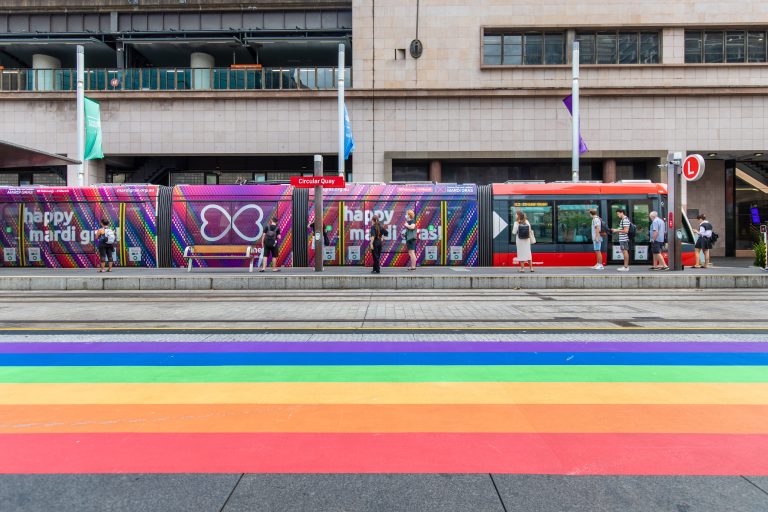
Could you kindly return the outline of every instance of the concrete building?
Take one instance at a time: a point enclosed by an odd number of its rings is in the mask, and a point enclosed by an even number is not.
[[[581,177],[588,180],[666,179],[658,167],[669,151],[702,153],[707,159],[706,177],[687,188],[688,214],[706,213],[722,236],[714,254],[747,254],[768,207],[768,3],[756,0],[681,0],[677,2],[449,0],[184,0],[25,0],[0,10],[0,139],[74,157],[74,44],[86,45],[87,96],[101,103],[105,160],[88,162],[89,181],[231,183],[238,179],[269,180],[312,171],[312,154],[326,154],[325,169],[336,170],[336,103],[333,76],[338,42],[346,43],[349,111],[357,148],[347,165],[348,178],[358,181],[431,181],[484,183],[535,179],[570,180],[571,121],[561,100],[571,92],[571,42],[581,42],[581,127],[589,151],[582,156]],[[53,168],[46,172],[17,169],[0,173],[3,183],[72,183],[73,169]]]

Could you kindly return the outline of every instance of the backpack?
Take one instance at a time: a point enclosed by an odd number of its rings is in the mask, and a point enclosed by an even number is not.
[[[602,237],[609,237],[611,233],[610,230],[602,218],[600,218],[600,225],[599,232]]]
[[[629,240],[633,242],[635,240],[637,232],[637,226],[633,223],[630,221],[627,235]]]
[[[530,237],[530,226],[527,224],[519,224],[518,227],[518,231],[517,236],[521,239],[529,239]]]
[[[264,245],[270,248],[275,246],[276,244],[277,230],[277,226],[275,225],[268,224],[265,234]]]
[[[109,245],[110,246],[114,244],[116,240],[116,236],[114,230],[111,228],[104,228],[104,233],[98,237],[98,242],[99,246],[105,246]]]

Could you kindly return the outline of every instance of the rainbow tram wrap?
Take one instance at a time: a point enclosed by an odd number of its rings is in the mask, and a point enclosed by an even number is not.
[[[172,199],[172,238],[171,255],[173,267],[187,266],[183,256],[186,246],[202,245],[259,246],[263,231],[272,215],[277,215],[280,234],[277,265],[282,266],[292,266],[292,187],[288,185],[232,185],[208,186],[180,185],[173,188]],[[195,265],[210,266],[243,266],[244,262],[239,260],[200,260]]]
[[[115,262],[121,266],[138,267],[157,267],[157,211],[158,185],[120,185],[116,186],[71,187],[0,187],[0,213],[2,217],[2,230],[0,236],[3,252],[3,266],[10,267],[22,266],[72,268],[97,266],[99,260],[94,238],[102,218],[108,219],[116,234]]]
[[[368,249],[372,216],[377,215],[388,232],[383,238],[381,267],[407,266],[408,261],[404,227],[406,211],[414,210],[417,229],[416,253],[419,264],[425,266],[478,266],[478,207],[476,186],[441,184],[385,185],[351,184],[343,189],[329,189],[324,191],[324,225],[330,244],[325,250],[325,263],[331,265],[372,266],[371,253]],[[310,221],[314,219],[314,191],[310,191],[308,213]],[[309,262],[314,259],[314,242],[309,238]]]

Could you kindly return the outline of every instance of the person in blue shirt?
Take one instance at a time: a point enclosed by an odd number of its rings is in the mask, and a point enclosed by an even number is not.
[[[664,271],[669,270],[662,253],[666,234],[666,226],[663,220],[658,217],[658,213],[656,211],[652,211],[649,215],[651,222],[649,230],[649,237],[651,245],[651,250],[653,257],[653,265],[650,270],[658,271],[660,270]]]

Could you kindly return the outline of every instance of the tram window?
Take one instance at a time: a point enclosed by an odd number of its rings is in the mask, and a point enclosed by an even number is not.
[[[551,201],[525,201],[513,203],[509,209],[510,243],[515,244],[515,235],[512,234],[512,226],[516,219],[516,214],[518,209],[522,210],[526,215],[534,232],[537,243],[553,243],[553,207]]]
[[[650,243],[650,235],[649,231],[650,225],[650,220],[649,216],[651,209],[651,205],[645,203],[633,204],[631,220],[635,223],[637,230],[635,243]]]
[[[586,201],[575,201],[571,202],[561,201],[557,201],[557,239],[558,243],[589,243],[591,240],[591,227],[592,219],[589,213],[589,209],[595,209],[599,211],[599,206],[593,202]]]

